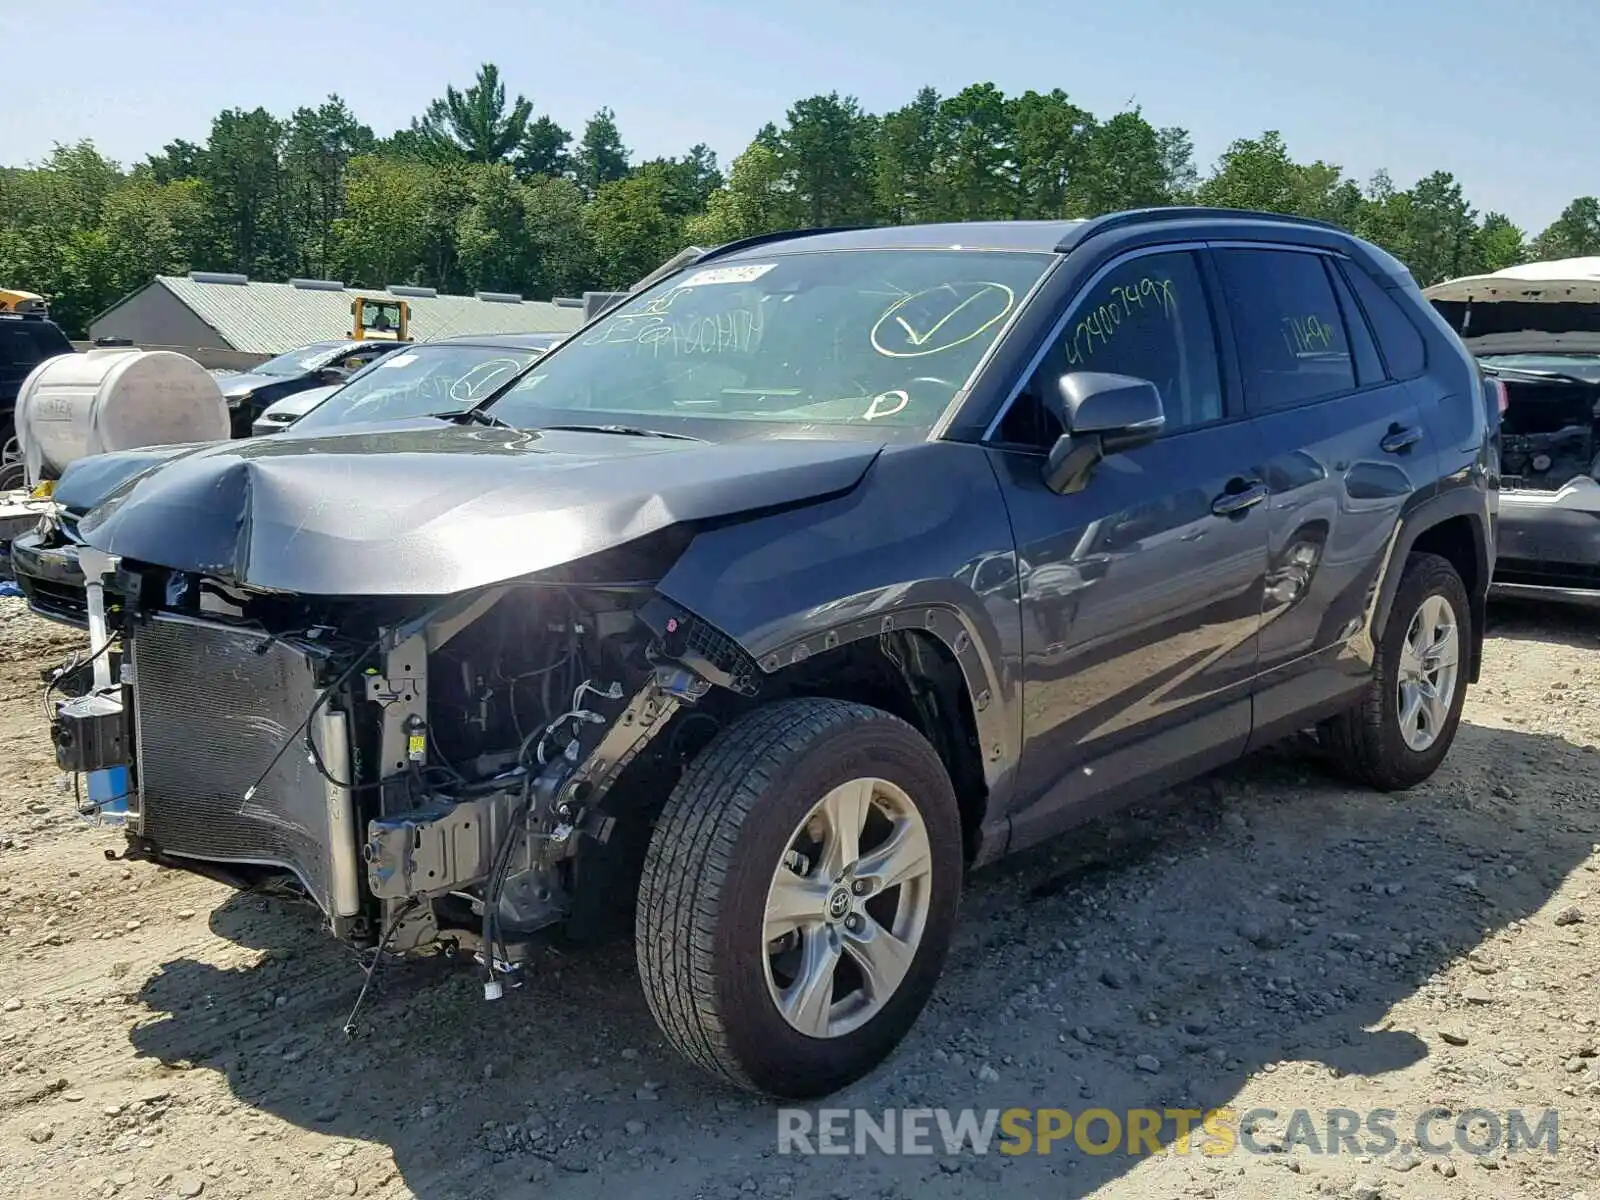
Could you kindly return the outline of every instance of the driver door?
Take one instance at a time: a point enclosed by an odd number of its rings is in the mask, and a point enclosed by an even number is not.
[[[1021,590],[1024,636],[1024,741],[1012,845],[1019,846],[1051,834],[1122,791],[1203,770],[1238,756],[1248,740],[1268,546],[1265,504],[1233,504],[1239,495],[1266,497],[1252,470],[1260,449],[1223,368],[1213,301],[1197,250],[1160,248],[1128,255],[1101,272],[1073,302],[1055,341],[1000,423],[991,452],[1008,506],[1018,553],[1032,568]],[[1156,442],[1102,460],[1082,492],[1058,496],[1043,483],[1043,458],[1060,431],[1040,398],[1071,371],[1102,371],[1150,379],[1161,392],[1167,423]]]

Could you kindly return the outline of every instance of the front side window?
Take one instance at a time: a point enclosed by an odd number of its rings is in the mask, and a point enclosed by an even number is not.
[[[520,428],[562,424],[626,424],[720,440],[773,435],[902,440],[925,438],[1055,259],[1047,254],[977,250],[865,249],[783,253],[757,261],[691,267],[619,306],[568,341],[494,403],[493,415]]]
[[[1224,411],[1215,326],[1206,289],[1194,256],[1185,250],[1133,256],[1117,263],[1071,303],[1065,325],[1032,380],[1006,413],[996,431],[1000,443],[1045,450],[1064,432],[1045,399],[1064,374],[1078,371],[1120,374],[1150,381],[1160,390],[1165,417],[1164,436],[1222,419]]]
[[[324,429],[348,423],[397,420],[464,410],[484,400],[539,357],[538,351],[464,345],[410,347],[379,359],[295,423],[295,431]]]
[[[1184,250],[1135,256],[1116,265],[1076,304],[1062,336],[1061,365],[1064,371],[1092,371],[1126,375],[1154,382],[1162,395],[1167,434],[1222,419],[1223,402],[1215,331],[1208,298],[1194,255]]]
[[[26,327],[32,338],[38,351],[39,361],[59,355],[73,352],[72,344],[58,327],[51,323],[39,322],[30,322]]]
[[[1305,406],[1355,389],[1356,373],[1340,308],[1322,255],[1262,249],[1222,249],[1214,252],[1237,342],[1247,406],[1256,413]]]

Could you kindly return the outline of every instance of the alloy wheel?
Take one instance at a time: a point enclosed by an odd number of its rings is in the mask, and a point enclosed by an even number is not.
[[[1401,648],[1397,682],[1399,720],[1404,741],[1413,752],[1424,753],[1438,740],[1448,720],[1460,673],[1460,646],[1459,623],[1449,600],[1436,593],[1425,598],[1410,622]]]
[[[764,919],[765,969],[769,993],[780,1014],[798,1032],[814,1038],[838,1038],[860,1028],[878,1014],[895,993],[914,960],[928,921],[932,897],[932,856],[926,825],[904,790],[883,779],[861,777],[830,790],[797,827],[770,883]]]

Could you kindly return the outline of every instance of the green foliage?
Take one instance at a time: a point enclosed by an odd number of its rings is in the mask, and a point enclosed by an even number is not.
[[[1328,220],[1380,244],[1406,262],[1420,283],[1498,269],[1528,260],[1600,254],[1600,198],[1576,198],[1552,225],[1532,240],[1501,213],[1477,214],[1450,173],[1433,172],[1402,191],[1384,171],[1363,185],[1329,162],[1297,162],[1278,130],[1237,139],[1202,178],[1186,130],[1152,125],[1137,108],[1098,118],[1060,89],[1011,96],[983,81],[948,96],[924,87],[904,107],[876,116],[837,92],[797,99],[779,123],[764,125],[725,174],[708,146],[634,163],[609,107],[595,113],[577,140],[520,94],[510,99],[496,66],[485,63],[465,89],[450,86],[406,127],[380,139],[336,95],[281,119],[260,108],[218,113],[203,145],[176,139],[128,170],[102,157],[90,142],[58,147],[40,163],[0,170],[0,284],[45,293],[63,324],[77,336],[94,315],[157,274],[221,268],[268,279],[299,275],[341,278],[364,287],[413,282],[456,292],[480,287],[541,298],[630,285],[689,243],[709,245],[784,228],[994,218],[1084,217],[1130,207],[1186,203],[1266,209]]]
[[[665,172],[641,172],[600,186],[585,213],[585,224],[591,243],[597,285],[608,290],[631,286],[685,245],[683,222],[668,211],[670,196]]]
[[[587,123],[583,138],[572,158],[573,175],[586,196],[593,197],[603,185],[623,179],[628,173],[629,152],[622,143],[613,112],[608,108],[602,108]]]
[[[1535,259],[1558,258],[1600,255],[1600,200],[1591,195],[1574,200],[1548,229],[1536,239],[1533,250]]]
[[[505,88],[495,65],[486,63],[480,69],[474,83],[461,92],[449,85],[444,97],[432,101],[424,115],[413,124],[413,128],[431,148],[447,156],[455,155],[476,163],[493,164],[505,161],[523,142],[533,104],[519,94],[508,111]]]

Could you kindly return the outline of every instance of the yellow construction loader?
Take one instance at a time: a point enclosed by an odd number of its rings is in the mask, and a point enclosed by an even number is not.
[[[409,304],[403,300],[357,296],[351,303],[352,325],[349,337],[354,340],[368,340],[409,341]]]
[[[47,304],[43,296],[30,292],[4,288],[0,288],[0,312],[31,314],[42,316],[47,315]]]

